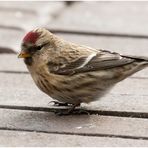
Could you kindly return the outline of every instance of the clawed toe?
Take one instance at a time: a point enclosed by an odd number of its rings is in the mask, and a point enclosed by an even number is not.
[[[71,109],[71,108],[67,110],[61,110],[55,111],[55,114],[60,116],[73,115],[79,115],[86,114],[84,115],[89,115],[91,114],[87,111],[82,109],[72,110]]]
[[[59,116],[70,115],[72,114],[67,110],[59,110],[61,111],[56,111],[55,114]]]
[[[65,115],[77,115],[84,114],[87,115],[85,114],[90,115],[90,113],[86,110],[79,108],[81,109],[75,109],[76,106],[78,106],[78,105],[74,105],[70,108],[65,110],[57,110],[55,113],[55,114],[60,116]]]
[[[90,115],[90,112],[86,110],[82,109],[78,109],[80,110],[75,110],[77,111],[76,114],[83,114]]]
[[[74,108],[80,106],[80,103],[76,104],[64,103],[55,101],[51,101],[50,103],[49,101],[49,104],[53,104],[53,106],[64,106],[68,107],[66,106],[70,107],[66,109],[60,109],[60,108],[55,110],[54,112],[55,114],[60,116],[64,115],[68,115],[81,114],[85,114],[89,115],[89,112],[83,109],[76,109]]]
[[[50,101],[49,104],[52,104],[54,106],[70,106],[72,104],[66,103],[55,101]]]

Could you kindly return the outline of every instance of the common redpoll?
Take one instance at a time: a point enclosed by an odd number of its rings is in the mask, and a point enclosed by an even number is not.
[[[82,102],[87,103],[97,100],[101,97],[105,95],[113,86],[122,80],[144,68],[148,65],[148,58],[144,57],[119,55],[120,54],[104,50],[97,50],[92,48],[79,45],[66,41],[56,36],[47,30],[43,28],[39,28],[29,32],[24,38],[21,45],[22,49],[20,55],[19,53],[19,58],[24,58],[24,61],[34,81],[39,88],[45,93],[50,96],[54,99],[67,104],[72,104],[72,108],[69,112],[73,110],[76,106],[79,106]]]

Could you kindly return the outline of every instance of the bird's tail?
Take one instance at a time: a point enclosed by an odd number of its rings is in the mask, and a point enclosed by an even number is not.
[[[123,55],[123,57],[130,58],[136,60],[138,62],[139,61],[140,62],[144,62],[148,63],[148,57],[142,56],[133,56],[127,55]]]
[[[120,79],[120,81],[128,77],[129,76],[130,76],[139,71],[147,67],[148,67],[148,57],[140,56],[134,56],[126,55],[128,56],[124,55],[122,57],[133,59],[134,61],[128,65],[127,66],[131,67],[127,70],[124,70],[124,74]]]

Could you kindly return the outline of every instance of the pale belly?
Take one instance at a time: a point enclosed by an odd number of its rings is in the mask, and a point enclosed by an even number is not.
[[[37,73],[39,74],[33,74],[32,76],[34,81],[40,90],[41,90],[48,95],[54,99],[59,101],[69,103],[76,104],[83,103],[81,102],[87,103],[98,100],[100,98],[106,94],[110,89],[111,88],[105,81],[99,80],[99,78],[86,75],[85,74],[76,76],[61,76],[50,74],[52,75],[41,74]]]

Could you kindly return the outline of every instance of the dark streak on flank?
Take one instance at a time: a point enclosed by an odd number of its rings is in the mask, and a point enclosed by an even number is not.
[[[42,78],[46,83],[48,87],[48,83],[49,83],[45,76],[40,73],[37,74],[41,77],[42,77]],[[47,75],[47,77],[48,77],[48,76]]]
[[[80,84],[73,87],[73,89],[81,89],[85,87],[85,88],[88,87],[88,88],[91,87],[89,88],[93,87],[96,82],[94,81],[88,81],[90,82],[85,82]]]
[[[88,73],[87,76],[88,77],[92,79],[96,79],[96,76],[92,74]]]
[[[42,80],[40,80],[40,82],[42,85],[46,90],[47,91],[49,91],[47,86],[46,86]]]

